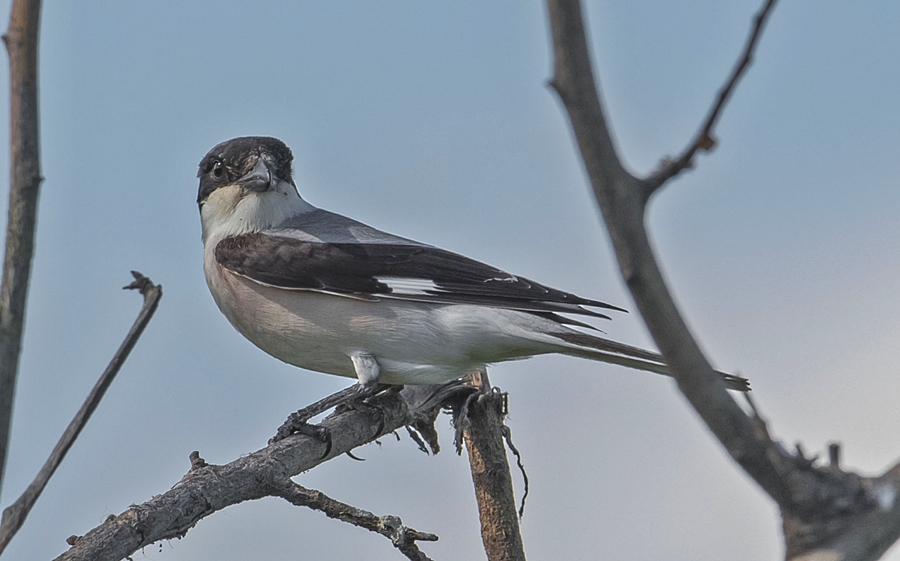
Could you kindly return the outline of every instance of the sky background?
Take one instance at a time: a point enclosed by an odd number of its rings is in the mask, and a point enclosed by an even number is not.
[[[549,285],[632,309],[591,197],[562,106],[546,85],[551,68],[546,10],[541,2],[82,2],[45,1],[41,31],[40,80],[43,175],[36,250],[2,506],[10,504],[30,482],[124,336],[141,306],[141,296],[121,290],[135,268],[165,287],[158,314],[6,554],[9,559],[50,559],[67,549],[64,539],[169,489],[188,469],[191,450],[220,465],[261,447],[290,412],[346,385],[348,380],[298,370],[271,358],[243,339],[216,309],[202,276],[196,171],[200,158],[216,143],[242,134],[279,136],[295,151],[295,181],[307,201],[386,230],[468,255]],[[790,446],[798,440],[812,453],[824,453],[830,441],[841,441],[846,465],[866,474],[878,473],[899,459],[900,216],[899,3],[855,2],[785,1],[775,9],[754,62],[716,131],[719,147],[653,199],[649,224],[664,270],[695,334],[717,368],[747,375],[772,432]],[[780,522],[774,505],[723,452],[668,379],[572,358],[544,357],[492,368],[492,381],[511,395],[509,424],[532,483],[521,533],[531,559],[750,560],[782,558]],[[595,64],[619,147],[630,168],[644,174],[689,141],[741,49],[759,2],[654,1],[586,2]],[[483,558],[468,462],[453,454],[448,421],[438,426],[445,451],[425,457],[406,436],[356,450],[365,463],[341,457],[296,479],[331,496],[441,537],[422,549],[436,560]],[[134,559],[167,560],[401,559],[386,539],[272,498],[231,507],[202,521],[183,538],[147,548]],[[653,346],[636,312],[602,325],[614,340]],[[0,177],[8,177],[7,151],[1,151]],[[8,130],[7,111],[0,111],[0,128]]]

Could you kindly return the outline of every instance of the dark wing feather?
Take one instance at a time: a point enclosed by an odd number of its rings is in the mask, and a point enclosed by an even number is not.
[[[366,298],[388,297],[431,302],[477,304],[536,312],[562,312],[603,317],[607,316],[581,307],[586,306],[625,311],[600,301],[585,299],[505,272],[485,264],[451,252],[420,244],[398,243],[325,243],[275,235],[262,232],[226,238],[215,247],[215,258],[220,265],[238,274],[266,284],[289,289],[309,289]],[[395,290],[386,279],[405,279],[430,281],[427,288],[413,294]]]

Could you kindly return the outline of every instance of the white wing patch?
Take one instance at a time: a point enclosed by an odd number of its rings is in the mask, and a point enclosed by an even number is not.
[[[390,287],[395,294],[414,295],[432,295],[435,293],[427,291],[437,290],[437,285],[430,279],[413,278],[385,277],[375,277],[378,281]]]
[[[514,283],[519,281],[518,277],[510,274],[508,277],[495,277],[486,279],[482,282],[486,283],[489,282],[501,282]]]

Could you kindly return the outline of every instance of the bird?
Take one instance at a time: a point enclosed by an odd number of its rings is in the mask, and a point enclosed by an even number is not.
[[[198,198],[204,253],[204,272],[208,287],[220,311],[243,336],[271,356],[303,369],[356,379],[358,383],[345,391],[336,401],[369,395],[384,385],[437,384],[454,380],[495,363],[553,353],[574,356],[671,376],[661,354],[606,339],[585,318],[600,320],[625,309],[598,300],[582,298],[443,249],[384,232],[350,218],[314,206],[301,197],[293,178],[293,152],[280,139],[260,135],[230,139],[213,147],[200,161]],[[745,391],[749,388],[745,378],[720,373],[728,388]]]

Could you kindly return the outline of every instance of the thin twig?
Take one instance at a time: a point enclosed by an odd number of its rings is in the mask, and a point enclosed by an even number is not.
[[[162,287],[154,284],[146,277],[132,270],[135,281],[124,289],[138,289],[144,298],[142,309],[123,342],[93,388],[80,409],[75,415],[34,480],[20,497],[10,506],[4,510],[0,530],[0,554],[4,551],[9,542],[21,527],[37,499],[88,421],[151,319],[162,296]]]
[[[41,181],[39,149],[37,53],[41,1],[37,0],[14,0],[8,30],[3,37],[10,58],[10,82],[11,102],[10,187],[6,244],[2,281],[0,288],[0,484],[5,472],[12,412],[25,314],[25,307],[33,256],[39,188]]]
[[[763,29],[771,12],[774,7],[776,0],[767,0],[756,16],[742,54],[725,84],[718,92],[716,102],[711,108],[704,122],[691,143],[679,157],[671,161],[666,161],[660,169],[645,181],[644,186],[647,191],[646,196],[657,190],[669,180],[693,165],[693,159],[698,151],[710,151],[716,144],[712,131],[725,105],[730,98],[738,82],[742,77],[749,66]]]
[[[505,423],[502,428],[502,434],[507,446],[516,458],[516,462],[523,479],[523,495],[520,502],[520,506],[518,512],[520,520],[524,515],[525,505],[527,497],[529,493],[529,479],[523,463],[521,454],[512,441],[511,430]]]
[[[403,525],[399,517],[390,515],[380,516],[333,499],[319,491],[306,488],[287,479],[283,484],[274,488],[273,493],[294,505],[307,507],[321,512],[331,518],[343,521],[387,537],[398,550],[411,561],[431,561],[418,547],[415,541],[438,541],[438,535],[420,532]]]

